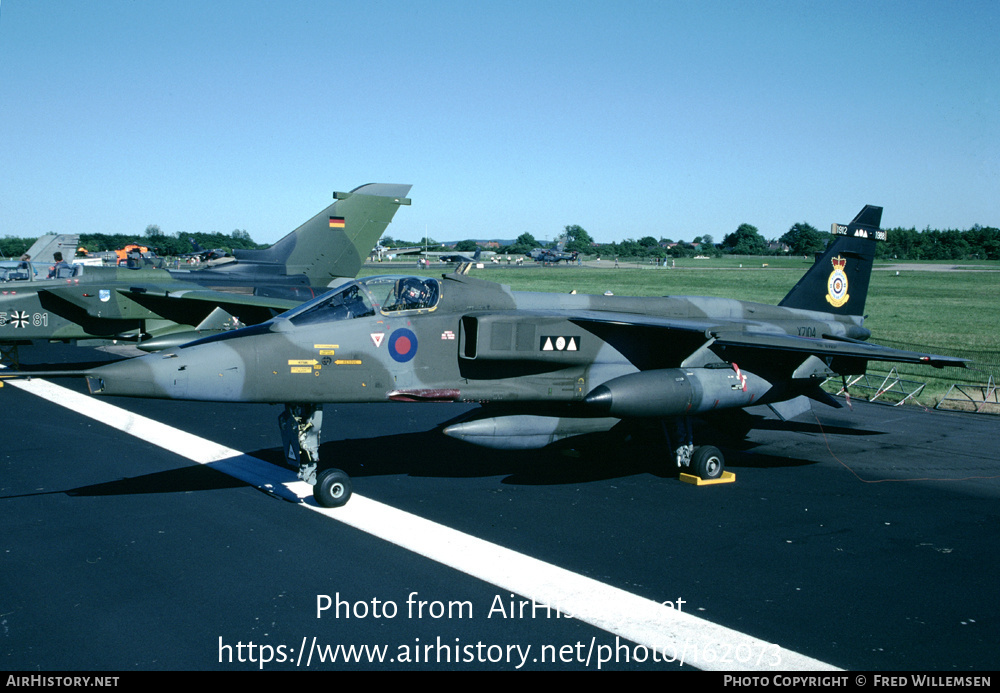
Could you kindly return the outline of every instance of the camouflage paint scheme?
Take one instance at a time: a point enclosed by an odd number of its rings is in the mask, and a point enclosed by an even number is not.
[[[24,344],[36,340],[73,340],[93,338],[142,339],[161,337],[160,344],[144,344],[154,349],[189,341],[236,324],[256,324],[325,292],[329,283],[339,277],[355,277],[400,205],[408,204],[409,185],[368,184],[348,193],[334,193],[335,202],[267,249],[234,251],[234,260],[221,266],[193,270],[173,269],[67,266],[58,269],[58,278],[47,279],[50,267],[40,264],[12,262],[0,265],[0,344]]]
[[[766,403],[787,418],[808,408],[808,398],[839,406],[819,385],[829,376],[863,372],[869,360],[962,366],[962,360],[868,345],[862,316],[876,240],[885,236],[878,228],[882,208],[867,206],[848,226],[835,226],[835,241],[778,306],[711,297],[629,297],[514,292],[508,287],[455,273],[436,278],[385,276],[347,282],[323,296],[262,324],[223,334],[157,354],[93,369],[87,376],[94,394],[188,400],[288,403],[282,424],[288,460],[299,463],[301,476],[316,485],[316,498],[324,505],[341,505],[350,495],[350,479],[334,469],[315,477],[322,402],[436,401],[481,403],[481,409],[443,429],[446,434],[477,444],[501,448],[535,448],[578,435],[606,431],[625,419],[664,420],[677,431],[669,446],[680,464],[709,479],[722,475],[722,455],[714,446],[693,447],[689,417]],[[292,444],[297,429],[300,446]]]

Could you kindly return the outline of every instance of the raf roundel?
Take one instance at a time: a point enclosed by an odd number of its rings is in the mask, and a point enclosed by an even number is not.
[[[396,361],[402,363],[410,361],[415,355],[418,347],[418,343],[416,335],[409,329],[401,328],[396,330],[390,335],[388,345],[390,355]]]

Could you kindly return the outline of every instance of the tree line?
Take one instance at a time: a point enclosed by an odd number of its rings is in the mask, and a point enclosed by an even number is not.
[[[898,227],[886,229],[887,240],[876,245],[876,259],[928,260],[1000,260],[1000,228],[976,226],[964,231],[951,229],[942,231],[930,229],[918,231],[914,228],[907,229]],[[820,232],[807,224],[796,224],[778,240],[789,245],[789,253],[807,255],[825,249],[833,236],[827,232]]]
[[[753,225],[743,224],[716,244],[710,235],[699,236],[687,242],[649,236],[598,245],[586,230],[578,225],[565,226],[557,242],[543,243],[527,232],[520,234],[512,244],[498,249],[502,254],[521,255],[539,247],[555,247],[562,242],[564,250],[591,257],[596,256],[651,259],[686,257],[697,255],[810,255],[825,249],[832,238],[831,234],[803,222],[794,224],[778,239],[767,241]],[[923,230],[896,228],[887,229],[888,241],[877,244],[876,255],[878,259],[931,260],[1000,260],[1000,228],[976,226],[966,230]],[[162,256],[179,256],[193,251],[192,239],[206,250],[215,248],[230,252],[234,249],[259,249],[268,245],[255,243],[246,231],[237,229],[228,234],[199,232],[164,235],[156,225],[149,225],[143,235],[109,234],[80,234],[80,245],[90,253],[120,249],[131,243],[142,244]],[[0,255],[7,258],[18,257],[28,249],[37,238],[6,236],[0,239]],[[387,236],[382,239],[382,244],[390,247],[419,246],[434,250],[443,248],[440,242],[427,238],[414,242],[399,241]],[[461,251],[475,251],[476,241],[464,240],[455,247]]]
[[[918,231],[914,228],[907,229],[898,227],[886,229],[887,240],[876,245],[876,259],[928,260],[1000,260],[1000,228],[976,226],[964,231],[951,229],[942,231],[930,229]],[[778,241],[787,247],[787,253],[807,255],[824,250],[832,239],[832,233],[818,231],[807,223],[801,223],[793,225]],[[784,248],[770,247],[759,238],[755,241],[743,226],[732,237],[727,236],[723,243],[723,250],[737,254],[781,254],[786,252]]]
[[[80,234],[79,245],[91,253],[121,249],[127,245],[135,243],[148,248],[160,256],[178,256],[193,252],[192,239],[204,249],[220,249],[230,253],[235,249],[255,249],[267,247],[267,244],[259,244],[254,242],[247,231],[237,229],[228,234],[213,232],[178,233],[171,235],[164,235],[156,225],[150,225],[144,234]],[[19,257],[36,241],[38,237],[26,237],[6,236],[0,239],[0,255],[6,258]]]
[[[521,233],[511,245],[500,248],[498,252],[521,256],[535,248],[556,246],[561,242],[566,250],[590,257],[596,256],[652,259],[703,256],[742,255],[778,256],[785,255],[811,255],[824,250],[833,238],[830,232],[818,230],[809,223],[794,223],[782,237],[768,241],[752,224],[742,224],[716,244],[710,235],[698,236],[688,242],[650,236],[603,244],[595,243],[589,233],[578,225],[566,226],[557,241],[542,244],[531,233]],[[968,230],[923,230],[896,228],[887,229],[888,240],[877,244],[876,257],[882,259],[928,260],[1000,260],[1000,228],[976,226]],[[391,246],[426,245],[430,250],[441,247],[439,242],[428,239],[415,243],[396,241],[387,237],[382,244]],[[467,239],[456,246],[457,251],[475,251],[476,242]]]

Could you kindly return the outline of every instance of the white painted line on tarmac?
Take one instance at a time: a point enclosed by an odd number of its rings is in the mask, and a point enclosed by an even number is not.
[[[207,465],[261,489],[296,502],[309,509],[528,599],[647,648],[650,662],[655,649],[659,660],[682,662],[704,670],[747,671],[836,670],[832,665],[713,623],[689,613],[669,607],[356,494],[345,507],[333,509],[318,507],[312,499],[310,486],[298,480],[295,473],[237,451],[41,379],[4,381],[9,384],[203,465]],[[612,646],[598,646],[591,665],[596,669],[598,655],[615,655]]]

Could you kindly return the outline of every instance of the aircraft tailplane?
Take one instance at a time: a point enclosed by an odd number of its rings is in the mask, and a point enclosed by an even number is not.
[[[54,252],[61,252],[64,259],[70,262],[75,257],[79,244],[79,234],[46,234],[37,239],[35,243],[28,249],[27,253],[32,261],[42,264],[54,262]]]
[[[879,228],[883,208],[867,204],[849,225],[832,224],[833,239],[826,251],[819,256],[813,265],[778,305],[785,307],[818,311],[842,315],[863,315],[875,253],[876,242],[886,240],[886,233]]]
[[[285,274],[306,274],[312,286],[325,286],[337,277],[356,277],[364,262],[381,237],[400,205],[410,205],[410,200],[406,196],[412,186],[403,184],[365,184],[347,193],[334,193],[335,202],[268,248],[261,250],[234,250],[237,260],[271,263],[285,265]]]

